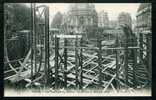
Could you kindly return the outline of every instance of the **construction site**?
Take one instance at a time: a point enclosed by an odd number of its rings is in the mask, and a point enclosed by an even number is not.
[[[95,28],[93,24],[94,30],[94,36],[90,38],[90,31],[85,30],[85,25],[75,26],[79,27],[78,31],[73,31],[71,26],[67,27],[68,26],[62,26],[59,30],[55,29],[51,29],[49,25],[49,7],[45,5],[38,5],[32,3],[30,10],[30,21],[31,25],[30,30],[22,30],[15,34],[11,36],[7,35],[8,31],[9,22],[5,18],[4,35],[4,76],[5,88],[8,87],[16,89],[14,90],[32,89],[36,89],[41,90],[45,89],[54,91],[57,90],[68,90],[72,89],[77,90],[85,90],[89,89],[94,90],[100,90],[103,92],[109,92],[113,91],[117,93],[121,90],[125,90],[127,92],[133,92],[137,90],[147,89],[151,89],[152,62],[151,58],[152,52],[152,43],[151,45],[152,37],[150,31],[142,31],[137,37],[130,27],[126,24],[120,25],[118,29],[103,29],[96,27]],[[22,51],[9,50],[15,46],[17,46],[19,42],[24,44],[19,46]],[[21,56],[16,56],[16,54],[24,54]],[[38,20],[42,17],[42,21]],[[11,43],[11,48],[8,47]],[[77,22],[75,19],[74,21],[76,24]],[[76,16],[81,16],[77,14]]]

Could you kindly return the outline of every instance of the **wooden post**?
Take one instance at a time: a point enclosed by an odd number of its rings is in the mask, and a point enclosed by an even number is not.
[[[47,87],[49,80],[48,82],[49,78],[49,11],[48,7],[44,8],[46,9],[45,12],[45,83]]]
[[[34,10],[33,8],[34,12],[33,10],[34,15],[33,13],[34,17],[33,22],[33,27],[34,41],[34,54],[35,68],[35,74],[37,71],[37,57],[36,59],[37,53],[37,39],[36,26],[36,9],[35,11],[36,7],[34,3]]]
[[[117,78],[116,82],[116,86],[118,93],[120,88],[119,84],[118,79],[119,81],[119,52],[120,51],[116,50],[116,80]],[[119,45],[119,43],[118,36],[117,34],[116,47],[120,46]]]
[[[82,53],[83,49],[81,48],[80,51],[80,89],[84,88],[83,87],[83,57]],[[82,44],[83,42],[81,37],[80,44],[80,48],[81,46],[82,48]]]
[[[144,34],[140,33],[140,40],[139,38],[140,46],[140,59],[143,60],[143,35]]]
[[[147,36],[147,63],[148,69],[149,75],[148,73],[150,82],[151,80],[152,76],[151,78],[152,72],[152,58],[151,53],[152,55],[152,51],[151,47],[152,49],[151,40],[151,33],[148,33]]]
[[[136,88],[137,84],[136,78],[136,74],[137,60],[137,49],[134,49],[132,50],[133,54],[132,52],[133,56],[132,54],[133,58],[133,87]],[[132,45],[134,48],[137,44],[137,41],[135,37],[133,37],[132,41]]]
[[[46,16],[47,22],[47,30],[48,38],[47,36],[48,40],[48,46],[47,44],[48,48],[48,59],[47,57],[48,61],[48,69],[47,67],[48,71],[48,79],[49,81],[50,71],[50,60],[49,62],[50,56],[50,46],[49,35],[50,37],[49,30],[49,7],[47,7],[47,15],[46,13],[47,18]]]
[[[34,6],[31,2],[31,23],[32,21],[31,26],[31,51],[32,49],[31,54],[31,81],[33,81],[33,55],[34,51],[33,44],[34,46],[33,41],[33,36],[34,38],[33,33],[34,26],[33,28],[34,20],[33,22],[34,18],[34,13],[32,12],[34,12],[33,8],[34,10]]]
[[[77,44],[78,40],[78,37],[76,35],[75,46],[75,68],[76,80],[76,86],[77,88],[79,83],[78,78],[78,69],[79,65],[78,60],[78,42]]]
[[[102,72],[101,73],[102,70],[102,55],[101,57],[102,50],[102,48],[101,41],[102,43],[101,39],[97,39],[97,45],[99,49],[98,50],[98,65],[99,77],[98,76],[99,80],[99,89],[102,85],[102,76],[101,78]]]
[[[58,71],[59,65],[58,67],[58,62],[59,48],[59,37],[58,39],[55,35],[55,89],[59,88],[58,87]]]
[[[66,49],[67,43],[67,39],[65,37],[64,42],[64,47],[65,45],[64,52],[64,87],[67,88],[67,47]]]
[[[124,62],[125,74],[125,84],[128,85],[128,40],[129,42],[128,37],[126,34],[125,43],[125,52],[124,57],[125,55],[124,59],[125,58]]]

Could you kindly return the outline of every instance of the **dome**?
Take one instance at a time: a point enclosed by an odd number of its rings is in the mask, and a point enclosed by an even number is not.
[[[70,6],[70,10],[94,10],[95,8],[96,7],[92,4],[86,3],[74,3],[76,4],[71,4]]]

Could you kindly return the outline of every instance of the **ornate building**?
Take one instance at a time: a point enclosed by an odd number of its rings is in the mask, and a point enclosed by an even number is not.
[[[137,19],[137,26],[138,32],[141,32],[145,30],[151,30],[151,4],[149,3],[144,3],[140,4],[140,5],[137,12],[137,17],[136,15]]]
[[[101,11],[98,15],[98,27],[108,28],[109,26],[109,22],[108,13],[103,10],[104,11]]]
[[[141,49],[140,52],[140,56],[145,65],[147,66],[150,79],[151,81],[152,73],[151,75],[152,71],[152,30],[151,32],[152,28],[152,24],[151,22],[152,18],[151,20],[152,7],[151,3],[141,3],[137,11],[137,34],[139,38],[139,45]]]
[[[75,32],[73,33],[80,33],[84,32],[86,27],[96,27],[98,22],[97,13],[95,9],[95,6],[93,4],[87,3],[78,3],[74,4],[71,4],[68,12],[64,19],[63,25],[68,26],[68,30],[71,30]]]

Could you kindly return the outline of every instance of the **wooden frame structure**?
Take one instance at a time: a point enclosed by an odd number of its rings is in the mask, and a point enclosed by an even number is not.
[[[27,83],[25,87],[33,86],[34,85],[38,86],[42,86],[54,89],[58,89],[65,88],[65,89],[72,88],[78,89],[95,88],[102,89],[103,92],[108,91],[111,87],[114,91],[118,91],[122,88],[126,88],[126,90],[131,87],[135,89],[140,84],[146,85],[146,83],[144,82],[137,81],[140,76],[137,74],[139,70],[148,72],[144,75],[148,74],[145,80],[147,81],[149,77],[149,72],[142,64],[142,62],[137,62],[138,57],[137,53],[139,50],[143,50],[142,43],[144,43],[140,41],[140,48],[137,44],[135,36],[125,32],[125,40],[123,46],[121,46],[121,42],[118,33],[117,33],[115,46],[114,47],[107,45],[102,45],[105,41],[98,36],[95,40],[85,40],[82,35],[54,35],[53,38],[54,41],[49,41],[49,8],[46,6],[36,6],[35,4],[31,4],[31,17],[32,17],[31,21],[32,23],[31,28],[30,41],[31,47],[27,55],[21,63],[21,59],[16,60],[16,62],[19,62],[20,66],[15,69],[11,64],[12,61],[6,60],[5,64],[9,65],[10,69],[4,72],[5,74],[11,71],[13,71],[15,74],[4,78],[4,80],[9,80],[13,82],[18,82],[24,79]],[[40,23],[36,21],[37,11],[39,16],[44,18],[44,22]],[[106,51],[112,51],[112,54],[105,54]],[[148,60],[151,61],[149,50],[148,52]],[[94,41],[94,44],[89,44],[90,41]],[[38,29],[41,29],[41,35]],[[7,47],[5,47],[5,51],[7,51]],[[151,63],[149,62],[148,65],[151,66]],[[42,11],[38,9],[43,8]],[[129,37],[133,37],[130,40]],[[5,52],[7,58],[7,52]],[[6,39],[6,37],[3,38]],[[147,41],[150,42],[150,40]]]

